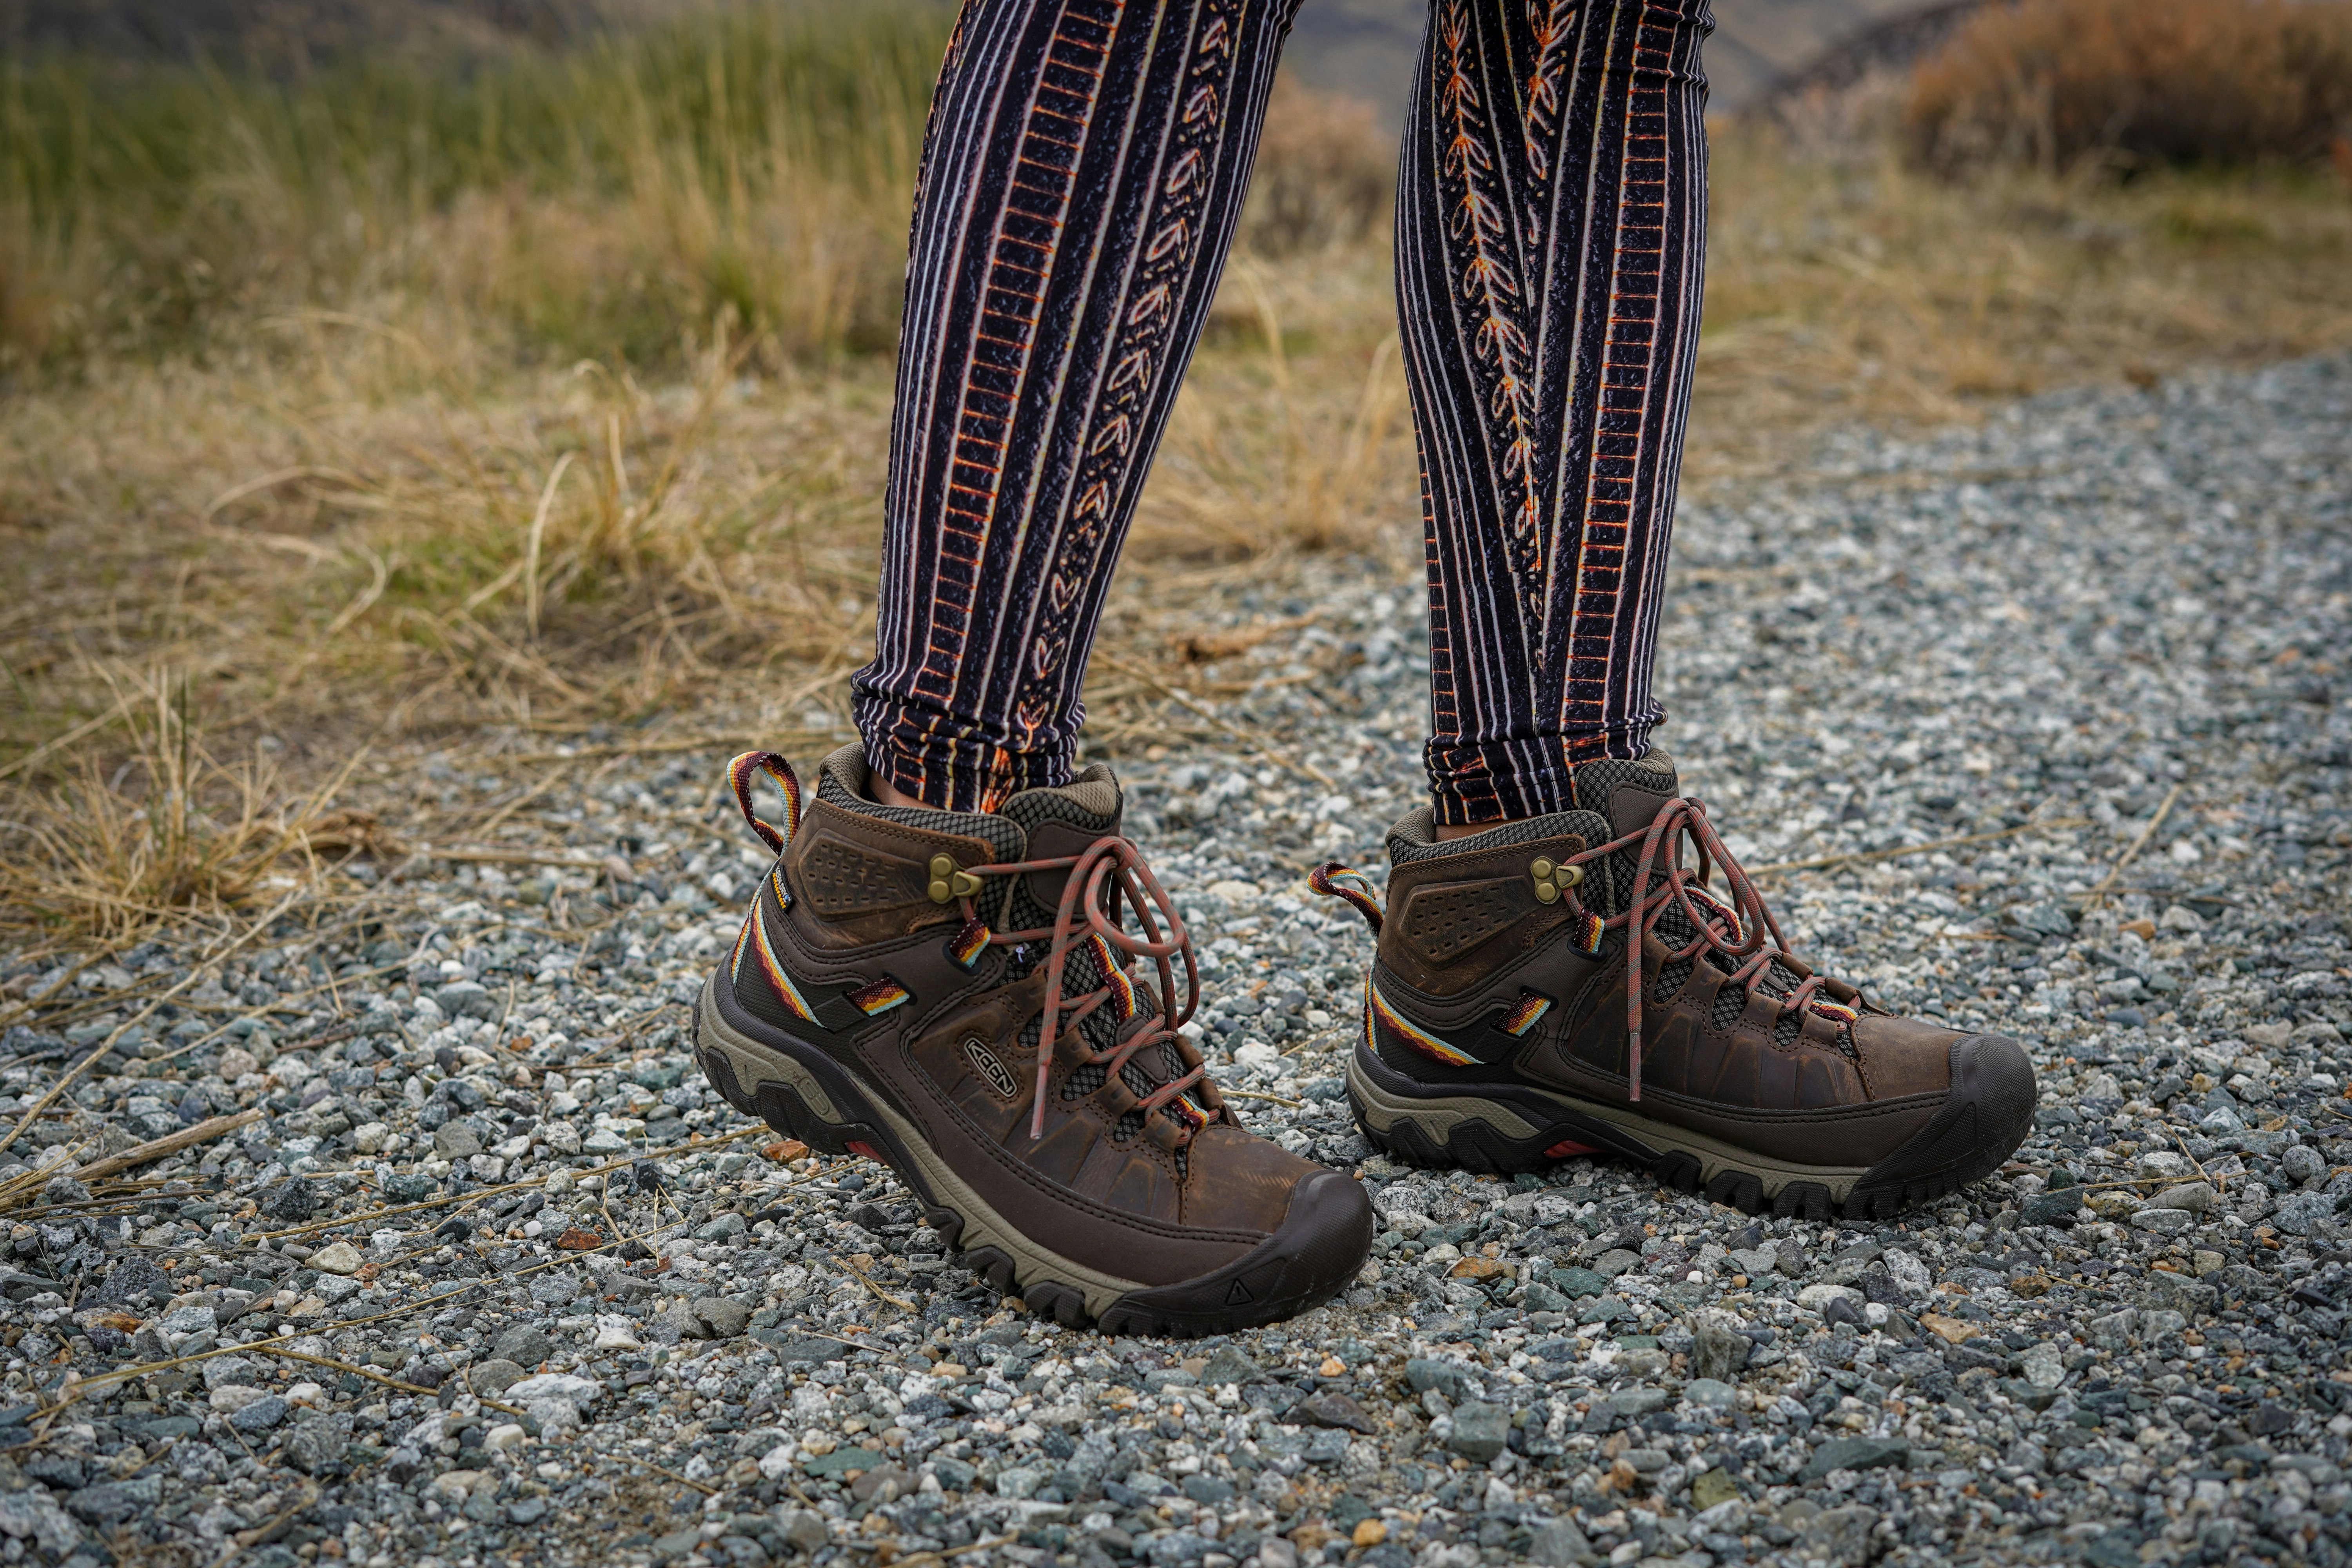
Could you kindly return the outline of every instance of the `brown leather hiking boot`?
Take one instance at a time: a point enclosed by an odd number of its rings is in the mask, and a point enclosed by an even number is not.
[[[1199,998],[1192,948],[1175,910],[1120,828],[1121,793],[1108,768],[1095,765],[1069,786],[1023,792],[989,815],[898,809],[873,803],[861,749],[853,744],[827,758],[804,817],[791,767],[772,752],[737,757],[730,772],[748,820],[778,854],[730,954],[704,987],[696,1013],[696,1054],[711,1083],[734,1106],[826,1152],[856,1152],[887,1163],[921,1202],[927,1219],[994,1287],[1073,1328],[1092,1319],[1106,1331],[1194,1336],[1268,1323],[1321,1303],[1356,1275],[1372,1239],[1371,1205],[1358,1184],[1244,1132],[1179,1029]],[[781,830],[757,816],[750,790],[762,775],[782,789],[787,807]],[[1157,970],[1150,981],[1126,973],[1139,956]],[[1187,999],[1174,1001],[1179,961]]]
[[[1852,1217],[1889,1215],[1903,1202],[1943,1194],[1995,1171],[2026,1136],[2036,1095],[2032,1065],[2019,1043],[1894,1016],[1790,955],[1768,910],[1714,832],[1701,803],[1680,796],[1672,762],[1655,751],[1643,762],[1588,762],[1571,780],[1579,808],[1440,844],[1424,807],[1392,827],[1386,917],[1360,878],[1335,864],[1315,873],[1314,885],[1356,904],[1380,937],[1367,984],[1364,1033],[1350,1062],[1348,1089],[1359,1125],[1374,1143],[1409,1163],[1515,1173],[1572,1155],[1611,1151],[1648,1164],[1664,1182],[1745,1208],[1826,1220],[1834,1203]],[[1642,955],[1635,985],[1624,960],[1630,933]],[[1696,848],[1695,867],[1678,867],[1684,839]]]

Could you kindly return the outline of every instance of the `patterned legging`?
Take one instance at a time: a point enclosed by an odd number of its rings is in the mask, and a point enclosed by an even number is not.
[[[877,659],[856,677],[856,714],[870,761],[900,790],[941,808],[988,809],[1014,791],[1066,780],[1083,713],[1079,686],[1108,579],[1219,277],[1241,206],[1278,53],[1298,0],[966,0],[934,100],[918,192],[892,449]],[[1705,203],[1702,39],[1713,26],[1706,0],[1434,0],[1404,136],[1396,230],[1397,288],[1422,471],[1431,605],[1432,738],[1425,753],[1439,820],[1471,824],[1565,808],[1570,768],[1591,757],[1638,758],[1661,715],[1650,678],[1699,309]]]

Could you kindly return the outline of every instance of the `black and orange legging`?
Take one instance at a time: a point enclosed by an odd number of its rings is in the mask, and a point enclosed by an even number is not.
[[[1016,790],[1066,780],[1082,717],[1080,682],[1108,577],[1232,240],[1281,46],[1298,0],[966,0],[931,109],[917,200],[892,446],[877,659],[856,677],[856,712],[870,760],[901,790],[940,807],[985,810]],[[1439,821],[1465,824],[1566,808],[1568,769],[1591,756],[1639,757],[1661,715],[1650,677],[1701,297],[1706,163],[1700,42],[1713,26],[1706,0],[1435,0],[1411,96],[1395,223],[1397,290],[1421,464],[1431,605],[1432,738],[1425,753]]]

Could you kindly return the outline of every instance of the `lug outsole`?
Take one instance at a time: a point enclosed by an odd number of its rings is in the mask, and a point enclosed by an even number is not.
[[[1997,1037],[1971,1037],[1955,1045],[1952,1093],[1936,1117],[1905,1145],[1858,1176],[1842,1203],[1827,1184],[1725,1161],[1711,1178],[1698,1158],[1684,1150],[1651,1148],[1630,1131],[1596,1118],[1531,1122],[1528,1095],[1492,1103],[1490,1115],[1459,1109],[1475,1101],[1475,1090],[1454,1084],[1430,1087],[1427,1097],[1449,1107],[1444,1137],[1436,1139],[1412,1116],[1399,1116],[1383,1129],[1367,1112],[1354,1074],[1375,1077],[1383,1092],[1409,1099],[1419,1087],[1359,1045],[1348,1090],[1355,1125],[1373,1146],[1402,1164],[1503,1175],[1536,1172],[1559,1162],[1551,1151],[1565,1142],[1622,1158],[1650,1172],[1663,1185],[1742,1211],[1824,1223],[1840,1214],[1854,1221],[1889,1217],[1908,1205],[1940,1198],[1992,1173],[2015,1152],[2029,1129],[2034,1097],[2032,1070],[2021,1047]]]
[[[1294,1318],[1338,1296],[1368,1255],[1372,1234],[1371,1208],[1354,1183],[1336,1174],[1310,1179],[1300,1198],[1307,1208],[1324,1207],[1334,1192],[1314,1190],[1318,1181],[1343,1183],[1361,1213],[1360,1236],[1337,1235],[1303,1223],[1289,1252],[1276,1248],[1281,1232],[1239,1260],[1198,1279],[1125,1293],[1096,1314],[1088,1310],[1084,1282],[1058,1279],[1035,1270],[1024,1281],[1019,1259],[994,1245],[962,1246],[971,1220],[934,1194],[879,1116],[856,1116],[844,1091],[839,1120],[821,1113],[792,1083],[764,1076],[748,1088],[736,1072],[729,1050],[709,1035],[704,1007],[717,1005],[708,986],[704,1003],[695,1013],[695,1057],[706,1078],[730,1105],[786,1136],[828,1155],[859,1154],[887,1166],[918,1204],[926,1220],[950,1251],[1001,1297],[1017,1298],[1031,1311],[1074,1330],[1091,1324],[1105,1333],[1189,1339],[1237,1331]],[[1281,1290],[1294,1260],[1305,1265],[1307,1288]],[[784,1047],[754,1041],[765,1053],[793,1057]],[[1310,1218],[1294,1203],[1292,1225]]]

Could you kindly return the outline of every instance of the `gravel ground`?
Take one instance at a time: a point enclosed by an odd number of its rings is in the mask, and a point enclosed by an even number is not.
[[[1853,433],[1734,509],[1688,509],[1667,639],[1669,745],[1751,866],[1843,858],[1767,879],[1797,945],[1899,1005],[2026,1038],[2044,1076],[2037,1131],[1996,1180],[1881,1226],[1750,1218],[1588,1160],[1508,1183],[1410,1172],[1374,1155],[1349,1124],[1339,1079],[1366,940],[1349,914],[1301,897],[1301,870],[1334,852],[1376,872],[1380,828],[1412,800],[1423,659],[1411,588],[1351,566],[1233,603],[1235,626],[1318,607],[1318,620],[1226,662],[1261,686],[1215,710],[1285,748],[1278,755],[1177,747],[1132,761],[1132,827],[1189,911],[1217,997],[1201,1023],[1253,1123],[1372,1185],[1384,1226],[1346,1300],[1274,1329],[1193,1344],[1108,1339],[1034,1321],[957,1265],[879,1166],[809,1159],[706,1092],[684,1052],[685,999],[730,939],[757,861],[713,790],[719,758],[624,758],[538,818],[582,866],[411,864],[224,957],[200,934],[115,955],[67,986],[55,963],[0,968],[10,997],[49,996],[5,1037],[0,1088],[25,1110],[99,1046],[113,1048],[5,1153],[0,1562],[509,1562],[1244,1565],[1909,1561],[2343,1562],[2352,1532],[2347,1246],[2352,730],[2343,665],[2352,640],[2352,363],[2339,359],[2131,392],[2062,395],[1924,441]],[[260,1114],[172,1158],[101,1174],[106,1153],[240,1111]],[[445,801],[484,784],[433,765]]]

